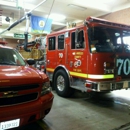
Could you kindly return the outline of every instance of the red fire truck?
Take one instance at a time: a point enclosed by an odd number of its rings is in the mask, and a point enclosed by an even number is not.
[[[50,79],[54,88],[59,96],[65,97],[69,97],[73,93],[74,89],[80,90],[83,92],[95,91],[96,92],[103,92],[121,89],[127,89],[130,81],[130,26],[122,24],[112,22],[92,17],[88,17],[85,21],[83,25],[76,27],[56,32],[49,34],[46,39],[47,43],[46,66],[46,72]]]
[[[50,86],[50,82],[48,76],[44,73],[37,69],[32,66],[35,62],[34,60],[30,59],[24,60],[18,52],[17,50],[10,47],[5,46],[5,42],[1,41],[0,42],[0,130],[3,130],[18,127],[36,120],[44,118],[49,112],[51,109],[53,101],[53,95],[51,92]]]

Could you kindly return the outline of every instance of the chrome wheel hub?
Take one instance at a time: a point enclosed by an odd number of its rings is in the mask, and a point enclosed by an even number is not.
[[[65,82],[64,77],[60,75],[60,76],[57,77],[57,87],[59,91],[63,91],[65,87]]]

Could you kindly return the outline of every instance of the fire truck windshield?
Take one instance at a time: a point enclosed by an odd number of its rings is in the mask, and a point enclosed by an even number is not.
[[[23,59],[18,52],[13,49],[4,48],[0,48],[0,65],[11,65],[20,66],[18,65],[23,66],[27,65],[26,64]]]
[[[104,52],[117,52],[119,53],[124,51],[128,53],[130,53],[130,31],[125,30],[117,29],[102,27],[91,27],[93,28],[89,28],[88,31],[89,40],[90,50],[91,53]]]

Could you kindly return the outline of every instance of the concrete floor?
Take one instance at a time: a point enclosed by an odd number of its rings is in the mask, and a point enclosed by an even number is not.
[[[54,92],[53,92],[55,97],[54,100],[53,106],[51,111],[44,119],[13,130],[130,130],[130,90],[126,90],[120,91],[122,90],[118,91],[117,91],[105,94],[96,94],[93,98],[89,98],[88,94],[84,93],[76,92],[74,96],[70,98],[64,98],[60,97]]]

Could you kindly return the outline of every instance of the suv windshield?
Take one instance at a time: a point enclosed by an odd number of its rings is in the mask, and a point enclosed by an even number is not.
[[[130,53],[130,31],[115,29],[103,27],[91,27],[93,28],[89,28],[88,32],[89,36],[90,52],[94,53],[97,52],[122,52],[124,51]]]
[[[22,66],[26,65],[26,64],[23,59],[17,51],[12,49],[4,48],[0,48],[0,65],[13,65],[18,66],[16,65],[20,66],[18,65]]]

